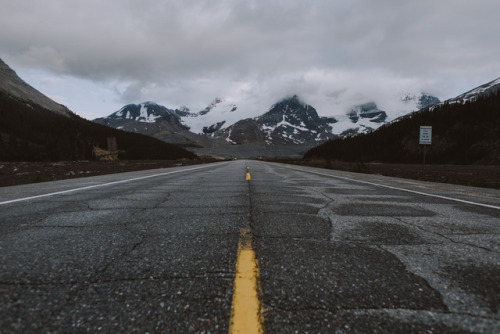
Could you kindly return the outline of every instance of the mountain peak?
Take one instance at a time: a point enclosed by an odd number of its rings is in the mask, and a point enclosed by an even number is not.
[[[159,106],[156,102],[152,101],[147,101],[140,103],[145,106]]]
[[[300,102],[300,100],[297,94],[294,94],[293,96],[283,99],[284,100],[295,101]]]
[[[106,118],[113,119],[127,119],[134,120],[139,122],[152,123],[156,122],[157,119],[163,117],[167,117],[172,115],[177,118],[180,116],[175,112],[163,106],[151,101],[147,101],[139,104],[130,104],[126,105],[116,112]]]
[[[300,100],[300,99],[297,94],[292,95],[294,96],[289,96],[284,98],[280,100],[271,107],[271,109],[278,105],[294,105],[298,107],[300,106],[304,107],[308,106],[307,104]]]
[[[8,72],[12,74],[16,74],[16,72],[11,68],[0,58],[0,71],[4,72]]]
[[[288,97],[281,100],[272,106],[268,112],[261,116],[261,120],[268,125],[272,124],[276,124],[284,120],[293,123],[291,124],[297,123],[297,125],[304,121],[311,120],[315,120],[319,118],[319,117],[315,109],[311,106],[303,102],[299,99],[297,95],[293,95],[292,97]]]
[[[202,110],[197,114],[201,115],[205,115],[211,111],[214,108],[221,103],[225,101],[223,98],[217,97],[204,109]]]

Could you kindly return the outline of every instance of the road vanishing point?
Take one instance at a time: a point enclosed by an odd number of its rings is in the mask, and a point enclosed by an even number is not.
[[[500,333],[500,191],[254,161],[237,160],[196,166],[160,169],[0,188],[0,333],[10,333],[376,333]]]

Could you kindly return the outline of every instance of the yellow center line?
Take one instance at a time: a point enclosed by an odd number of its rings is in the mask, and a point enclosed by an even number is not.
[[[247,170],[246,175],[246,179],[247,181],[251,180],[250,168],[247,162],[246,164],[246,168]]]
[[[260,282],[258,261],[252,248],[250,229],[241,229],[238,247],[238,254],[237,258],[232,307],[231,320],[229,333],[263,333],[263,307],[259,301],[260,289]]]

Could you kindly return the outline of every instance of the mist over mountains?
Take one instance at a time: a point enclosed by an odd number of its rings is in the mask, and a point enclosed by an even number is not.
[[[441,102],[435,97],[421,93],[417,95],[405,94],[397,101],[401,109],[394,111],[380,110],[374,101],[354,106],[347,113],[335,116],[320,116],[312,105],[306,104],[296,95],[281,99],[255,117],[247,118],[245,114],[239,112],[240,106],[217,96],[204,110],[195,112],[186,107],[170,109],[150,101],[137,104],[129,104],[109,116],[93,120],[98,123],[125,130],[150,135],[163,140],[187,147],[199,153],[214,155],[243,157],[250,156],[277,156],[300,155],[304,153],[310,148],[330,139],[371,132],[399,115]],[[248,110],[247,105],[240,109]],[[232,146],[238,145],[237,149]]]
[[[448,116],[439,118],[438,134],[442,131],[454,138],[455,134],[439,128],[448,126],[463,129],[464,135],[469,141],[466,146],[474,145],[477,135],[467,136],[468,128],[490,128],[483,120],[496,114],[490,110],[485,110],[488,116],[481,115],[482,111],[471,107],[466,123],[454,117],[454,113],[449,111],[449,105],[469,105],[497,93],[500,87],[500,79],[496,79],[455,97],[442,102],[434,96],[424,93],[413,94],[409,93],[402,94],[395,105],[401,106],[396,110],[381,110],[375,102],[368,102],[354,106],[344,114],[328,117],[320,116],[312,105],[306,104],[296,95],[282,99],[256,117],[239,119],[239,106],[218,97],[204,109],[198,112],[194,112],[185,107],[177,109],[169,109],[152,102],[126,106],[109,116],[95,121],[108,125],[132,131],[136,131],[181,144],[198,153],[228,157],[271,157],[300,156],[306,154],[310,157],[315,155],[321,149],[309,150],[324,143],[337,140],[349,142],[352,138],[373,133],[389,133],[386,128],[399,127],[398,123],[405,124],[418,112],[425,114],[434,110]],[[389,143],[384,147],[390,147],[404,138],[407,144],[404,150],[393,148],[392,152],[400,152],[400,158],[413,162],[419,160],[418,132],[419,124],[411,123],[413,128],[406,128],[407,133],[398,132],[399,139],[387,134]],[[455,157],[453,161],[461,163],[475,161],[473,156],[481,156],[484,163],[491,163],[499,160],[492,156],[482,156],[477,149],[469,149],[468,158],[459,159]],[[377,160],[373,155],[369,157],[358,148],[350,148],[346,146],[342,149],[350,153],[344,156],[356,160],[357,151],[360,159]],[[448,145],[445,138],[436,138],[435,152],[441,151],[442,158],[446,156],[439,146],[456,148],[456,144]],[[495,145],[490,142],[494,135],[482,140],[480,146],[483,151]],[[492,108],[486,103],[482,101],[484,108]],[[383,152],[382,148],[371,150],[375,152]],[[463,115],[464,111],[456,111],[457,115]],[[371,147],[371,143],[365,143],[364,146]],[[392,155],[387,152],[381,155]]]
[[[419,126],[432,126],[432,145],[425,145],[426,150],[427,162],[443,164],[472,164],[495,165],[500,164],[500,77],[456,97],[420,110],[402,117],[370,133],[346,138],[340,138],[329,141],[311,149],[304,156],[308,159],[322,159],[328,161],[346,161],[360,163],[368,162],[403,163],[417,163],[422,162],[424,146],[419,144]]]

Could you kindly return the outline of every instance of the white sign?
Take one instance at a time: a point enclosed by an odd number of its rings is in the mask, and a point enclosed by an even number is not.
[[[432,126],[420,126],[420,131],[419,144],[428,145],[430,145],[432,141]]]

